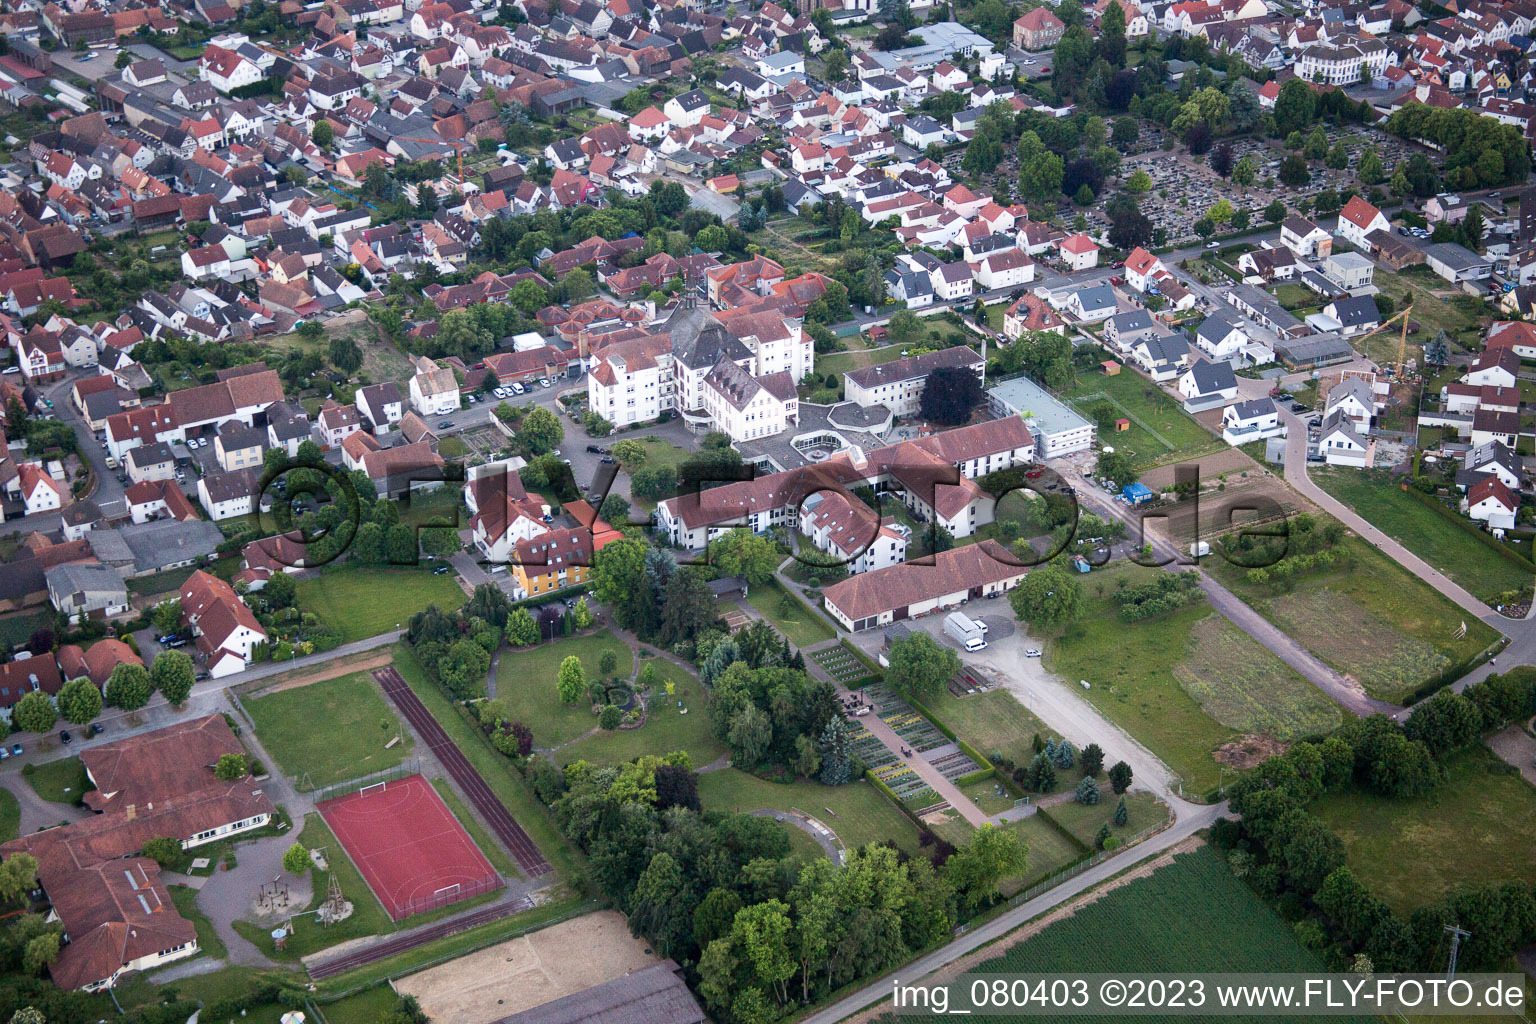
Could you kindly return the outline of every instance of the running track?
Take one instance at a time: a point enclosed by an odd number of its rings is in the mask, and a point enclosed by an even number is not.
[[[531,880],[551,871],[551,867],[526,832],[519,826],[505,807],[495,796],[484,780],[432,716],[393,667],[374,670],[373,676],[459,786],[515,859],[524,876]]]
[[[431,941],[483,924],[525,911],[535,905],[529,897],[524,896],[508,902],[499,903],[422,928],[325,961],[308,968],[309,977],[318,981],[411,949]]]

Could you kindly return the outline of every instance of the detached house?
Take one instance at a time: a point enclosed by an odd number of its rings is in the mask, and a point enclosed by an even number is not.
[[[1378,208],[1358,196],[1353,196],[1339,214],[1336,232],[1357,248],[1367,251],[1371,248],[1366,236],[1377,230],[1390,232],[1390,222]]]

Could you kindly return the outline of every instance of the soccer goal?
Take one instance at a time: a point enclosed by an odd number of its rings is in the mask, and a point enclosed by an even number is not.
[[[357,792],[360,797],[365,797],[371,794],[385,792],[390,781],[384,780],[359,786]]]

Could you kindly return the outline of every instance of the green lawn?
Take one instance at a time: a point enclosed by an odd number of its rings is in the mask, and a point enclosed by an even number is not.
[[[202,953],[214,959],[224,959],[228,955],[226,945],[218,935],[211,921],[198,907],[196,902],[197,890],[181,885],[172,885],[167,887],[177,911],[181,916],[194,923],[198,943]]]
[[[429,491],[421,491],[411,494],[407,500],[400,505],[401,522],[414,526],[423,526],[435,518],[442,518],[461,529],[469,527],[468,516],[460,506],[460,491],[453,487],[444,487]]]
[[[323,1013],[328,1024],[377,1024],[400,1005],[401,999],[388,984],[382,984],[323,1006]]]
[[[1297,941],[1291,927],[1235,876],[1217,854],[1205,847],[1183,855],[1144,878],[1136,879],[1079,906],[1035,936],[970,969],[977,974],[1116,972],[1316,972],[1323,968],[1317,958]],[[1172,1013],[1142,1020],[1176,1021],[1189,1019]],[[1002,1022],[1018,1018],[981,1015],[969,1019]]]
[[[748,601],[796,646],[802,648],[833,639],[836,634],[828,624],[793,598],[785,600],[787,596],[781,585],[776,581],[767,585],[754,585],[749,588]]]
[[[1221,615],[1213,614],[1194,624],[1184,658],[1174,666],[1175,677],[1209,717],[1228,727],[1247,733],[1262,733],[1284,740],[1331,733],[1341,722],[1339,706],[1307,680]]]
[[[1119,799],[1115,796],[1105,780],[1101,778],[1101,801],[1095,805],[1087,805],[1072,801],[1044,807],[1039,812],[1086,847],[1092,847],[1101,825],[1110,824],[1112,833],[1123,838],[1129,838],[1165,820],[1168,814],[1168,807],[1148,792],[1133,792],[1125,794],[1128,816],[1126,826],[1113,825],[1113,818]],[[1068,780],[1074,788],[1081,773],[1071,772]]]
[[[1490,627],[1468,614],[1366,542],[1349,536],[1335,550],[1347,555],[1347,564],[1329,571],[1309,574],[1293,582],[1289,590],[1281,590],[1273,583],[1248,583],[1245,570],[1219,558],[1206,560],[1205,568],[1238,596],[1338,671],[1354,676],[1372,696],[1397,702],[1454,660],[1472,657],[1492,643],[1496,635]],[[1467,634],[1459,640],[1455,636],[1464,622]]]
[[[83,764],[78,757],[71,756],[58,760],[25,766],[22,773],[39,797],[50,802],[69,804],[77,804],[85,792],[92,788]]]
[[[1485,748],[1479,747],[1449,762],[1446,781],[1429,797],[1418,800],[1391,800],[1355,790],[1326,794],[1309,808],[1344,839],[1348,865],[1372,891],[1387,901],[1398,914],[1405,916],[1417,907],[1432,902],[1458,883],[1518,879],[1528,884],[1536,883],[1536,860],[1530,853],[1536,846],[1536,790]]]
[[[385,701],[368,673],[361,672],[283,690],[244,701],[256,727],[258,737],[284,774],[301,781],[300,789],[312,789],[374,773],[396,766],[407,759],[414,741],[409,733],[402,733],[397,715]],[[385,746],[399,734],[403,738],[392,746]]]
[[[1385,472],[1345,469],[1310,470],[1311,479],[1360,515],[1479,598],[1488,600],[1503,592],[1531,587],[1532,575],[1458,528],[1455,524],[1402,491],[1398,483]]]
[[[9,643],[13,648],[24,645],[36,630],[50,626],[53,617],[47,612],[39,612],[32,614],[16,614],[0,617],[0,643]]]
[[[665,466],[674,470],[690,457],[693,453],[653,435],[632,438],[644,446],[645,461],[641,466]],[[653,509],[655,503],[645,499],[635,498],[634,503],[648,512]],[[625,439],[625,435],[617,434],[607,439],[609,444],[619,440]]]
[[[917,853],[917,827],[865,779],[842,786],[830,787],[808,781],[783,784],[768,782],[733,768],[700,774],[699,793],[704,811],[750,811],[767,808],[786,810],[796,808],[822,821],[851,849],[888,838],[910,853]]]
[[[1236,733],[1208,717],[1181,684],[1174,671],[1188,649],[1190,631],[1212,612],[1203,600],[1151,621],[1124,623],[1112,595],[1119,579],[1135,584],[1163,571],[1119,562],[1094,572],[1085,588],[1085,611],[1060,637],[1046,644],[1046,666],[1069,681],[1086,680],[1092,685],[1082,695],[1154,753],[1198,793],[1218,786],[1221,777],[1212,753]]]
[[[19,833],[19,803],[15,795],[10,789],[0,787],[0,842],[5,842],[17,837]]]
[[[483,827],[473,813],[459,798],[446,779],[436,778],[431,780],[433,786],[476,845],[485,855],[497,872],[505,878],[521,878],[510,856]]]
[[[661,683],[650,693],[646,723],[641,728],[631,730],[599,731],[558,751],[554,756],[561,765],[580,759],[599,764],[619,764],[643,755],[687,750],[696,769],[708,764],[727,752],[724,744],[713,735],[707,711],[708,696],[695,676],[675,664],[659,658],[653,660],[661,679],[675,683],[675,693],[669,700]],[[677,706],[679,699],[684,703],[682,709]]]
[[[344,565],[324,570],[317,576],[297,581],[297,602],[302,609],[316,613],[338,633],[342,642],[360,640],[390,631],[405,623],[411,614],[433,603],[445,611],[457,610],[467,600],[454,575],[433,575],[427,568],[372,568]]]
[[[929,711],[984,756],[1000,753],[1017,764],[1026,764],[1033,756],[1033,738],[1037,733],[1042,739],[1059,738],[1058,734],[1032,713],[1009,691],[1000,689],[956,699],[946,688],[923,702]]]
[[[1307,288],[1303,285],[1294,283],[1288,283],[1277,286],[1274,290],[1274,296],[1281,305],[1288,310],[1294,310],[1311,305],[1316,299],[1316,293]]]
[[[490,746],[489,741],[451,701],[432,683],[408,646],[402,643],[394,646],[394,665],[408,685],[484,779],[491,790],[529,835],[547,859],[565,879],[571,879],[579,869],[579,860],[559,833],[548,811],[534,796],[503,755]]]
[[[1004,825],[1027,845],[1025,869],[1021,875],[1000,882],[999,891],[1005,896],[1010,896],[1037,883],[1087,854],[1087,849],[1056,825],[1038,814]],[[966,842],[971,828],[962,822]]]
[[[572,705],[562,704],[557,693],[557,678],[560,665],[567,656],[580,658],[588,683],[598,678],[601,653],[611,650],[617,657],[616,678],[626,681],[633,673],[633,657],[629,647],[605,630],[589,636],[562,639],[524,650],[502,650],[496,673],[496,701],[504,703],[511,718],[529,726],[538,747],[549,748],[577,739],[597,726],[597,717],[591,713],[589,700],[584,696]]]
[[[317,812],[305,816],[303,827],[294,841],[311,850],[322,847],[331,872],[335,874],[345,898],[353,904],[354,912],[345,919],[330,926],[321,926],[313,915],[294,915],[294,931],[283,951],[275,951],[268,929],[243,921],[235,922],[235,930],[273,959],[292,961],[347,940],[394,931],[394,925],[339,842]],[[325,902],[330,874],[311,865],[313,896],[306,910],[315,910]]]
[[[1085,417],[1100,424],[1100,438],[1120,451],[1133,454],[1135,469],[1142,470],[1224,450],[1228,446],[1185,412],[1160,387],[1130,368],[1125,368],[1115,377],[1093,372],[1079,377],[1076,386],[1061,395]],[[1114,421],[1122,418],[1131,420],[1129,430],[1115,432]]]
[[[823,378],[829,375],[834,375],[840,378],[845,372],[890,362],[900,358],[903,349],[908,347],[904,342],[874,349],[858,349],[817,356],[816,362],[816,374]]]

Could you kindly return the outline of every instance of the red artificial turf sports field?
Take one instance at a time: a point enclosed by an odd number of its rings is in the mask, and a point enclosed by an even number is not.
[[[317,804],[318,810],[394,921],[494,890],[502,884],[491,864],[460,825],[433,787],[419,775],[412,775]]]

